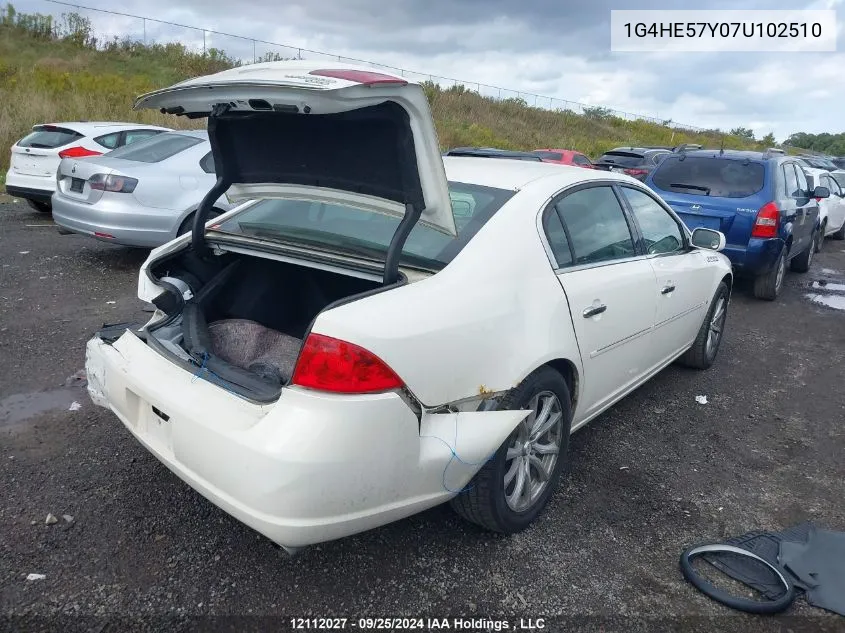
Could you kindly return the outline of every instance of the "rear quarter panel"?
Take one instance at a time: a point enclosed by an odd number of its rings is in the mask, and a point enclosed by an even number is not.
[[[560,186],[547,183],[528,187],[511,199],[444,270],[424,280],[325,311],[317,317],[312,331],[357,343],[379,356],[396,371],[416,397],[426,406],[433,406],[512,388],[537,367],[555,358],[571,360],[580,376],[581,364],[567,301],[543,248],[536,225],[537,214]]]

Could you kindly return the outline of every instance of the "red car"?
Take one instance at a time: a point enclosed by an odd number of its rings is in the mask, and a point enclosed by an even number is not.
[[[573,150],[563,149],[536,149],[533,153],[539,155],[542,161],[559,164],[579,166],[590,169],[595,169],[594,165],[588,157],[584,154]]]

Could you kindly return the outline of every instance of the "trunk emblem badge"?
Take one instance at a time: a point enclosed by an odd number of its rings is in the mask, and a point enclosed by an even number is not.
[[[76,171],[77,163],[74,163],[71,170],[71,173],[76,173]]]
[[[690,208],[693,210],[697,210],[701,208],[700,205],[696,204],[693,204]]]

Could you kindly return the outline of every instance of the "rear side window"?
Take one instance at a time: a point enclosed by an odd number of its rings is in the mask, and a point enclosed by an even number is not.
[[[108,134],[93,138],[95,141],[102,146],[108,149],[114,149],[118,146],[120,138],[120,132],[116,132],[114,133]]]
[[[565,196],[555,206],[567,228],[575,258],[575,265],[593,264],[631,257],[635,255],[635,249],[629,227],[622,208],[613,190],[608,186],[599,186],[579,190]]]
[[[591,161],[585,156],[580,154],[574,154],[573,158],[573,162],[578,165],[590,165]]]
[[[73,130],[52,126],[36,126],[31,133],[26,136],[17,143],[18,147],[29,148],[33,148],[52,149],[64,146],[78,139],[83,138],[83,135]]]
[[[754,195],[763,189],[765,181],[765,169],[763,164],[740,159],[693,156],[674,156],[670,155],[661,161],[653,176],[653,182],[659,189],[681,193],[714,197],[743,198]]]
[[[798,182],[796,174],[796,166],[792,163],[787,163],[783,165],[783,170],[785,186],[785,195],[788,197],[797,197],[799,192],[798,189]]]
[[[629,152],[611,151],[602,155],[597,162],[604,163],[611,163],[614,165],[625,167],[635,167],[641,165],[644,161],[643,155]]]
[[[556,208],[552,208],[548,210],[544,219],[544,229],[549,245],[558,267],[564,267],[572,264],[572,255],[569,242]]]
[[[211,174],[215,173],[215,166],[213,156],[211,152],[208,152],[200,161],[200,166],[203,171],[207,173]]]
[[[122,159],[147,163],[156,163],[167,159],[191,147],[203,142],[201,138],[174,133],[163,133],[119,148],[111,152],[108,156]]]
[[[537,152],[532,152],[544,160],[554,160],[558,161],[563,160],[563,154],[558,152],[536,151]]]

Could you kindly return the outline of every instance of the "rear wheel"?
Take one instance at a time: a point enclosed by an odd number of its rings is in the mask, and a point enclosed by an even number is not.
[[[460,516],[491,531],[507,534],[516,533],[528,527],[541,513],[557,486],[566,461],[571,423],[571,401],[568,386],[562,375],[550,367],[542,367],[531,374],[514,389],[508,393],[500,404],[498,409],[528,409],[532,412],[513,432],[497,451],[493,458],[482,467],[470,483],[467,490],[458,494],[451,502],[452,507]]]
[[[782,290],[786,268],[786,247],[784,247],[781,252],[775,265],[771,271],[763,275],[756,277],[754,283],[754,296],[759,299],[772,301],[776,299]]]
[[[51,205],[48,203],[27,199],[26,201],[29,206],[33,209],[39,212],[44,213],[51,213]]]
[[[819,234],[815,232],[812,237],[811,242],[807,249],[791,260],[790,267],[794,272],[803,273],[808,272],[811,266],[816,248],[816,243],[819,239]]]
[[[825,223],[821,226],[816,242],[815,248],[815,252],[818,253],[822,250],[824,244],[826,229],[826,220]]]
[[[680,359],[681,363],[690,367],[698,369],[708,369],[714,362],[718,352],[727,316],[729,293],[726,283],[721,281],[715,293],[709,309],[703,321],[695,341],[691,347]]]

